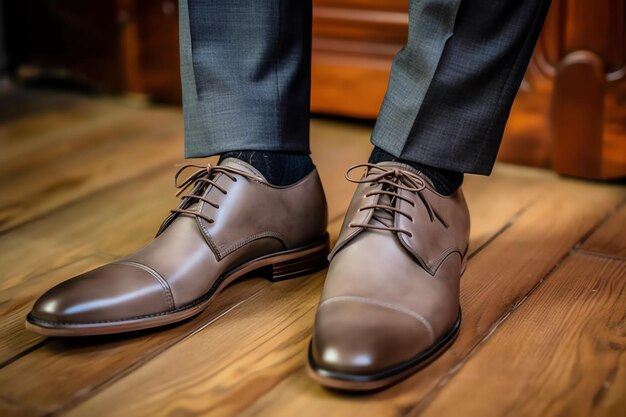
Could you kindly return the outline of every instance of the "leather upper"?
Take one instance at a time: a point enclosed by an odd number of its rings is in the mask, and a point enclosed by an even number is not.
[[[410,360],[433,345],[454,326],[459,314],[459,280],[468,246],[469,232],[469,214],[461,189],[449,197],[438,194],[426,178],[409,166],[394,162],[383,162],[374,167],[369,167],[357,189],[349,208],[337,243],[330,256],[331,262],[316,318],[312,344],[314,361],[322,368],[339,372],[360,373],[378,372]],[[377,228],[361,227],[357,225],[369,225]],[[367,208],[378,205],[383,208]]]
[[[281,187],[271,185],[250,165],[235,159],[227,159],[218,167],[200,168],[189,183],[193,188],[192,193],[202,198],[184,198],[178,209],[200,213],[202,217],[193,214],[174,212],[166,219],[157,236],[151,243],[125,258],[75,277],[49,290],[35,303],[31,315],[38,320],[68,323],[113,321],[166,312],[189,305],[208,293],[224,273],[248,261],[266,255],[296,248],[312,243],[325,235],[327,223],[327,207],[320,180],[316,169],[295,184]],[[198,178],[209,178],[215,185],[209,183]]]

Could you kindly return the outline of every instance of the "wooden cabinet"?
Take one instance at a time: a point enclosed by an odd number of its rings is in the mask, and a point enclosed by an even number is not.
[[[385,93],[393,57],[406,41],[408,20],[406,0],[314,0],[313,16],[312,65],[312,111],[366,118],[375,118]]]
[[[554,170],[561,173],[591,178],[606,178],[626,176],[626,7],[624,0],[608,0],[601,2],[592,2],[581,0],[559,0],[553,4],[553,12],[549,19],[543,39],[535,54],[536,65],[545,75],[548,84],[552,86],[550,97],[551,108],[548,116],[551,142],[551,163]]]
[[[407,0],[314,0],[313,16],[312,65],[312,111],[364,118],[375,118],[386,91],[392,59],[406,41],[408,20],[407,9]]]
[[[112,92],[125,92],[146,94],[156,99],[180,103],[181,91],[179,69],[177,0],[110,0],[88,1],[66,0],[28,0],[24,2],[7,2],[9,18],[13,15],[25,16],[23,24],[13,26],[12,49],[20,49],[21,58],[27,66],[59,74],[66,72],[79,81],[92,85],[101,90]]]

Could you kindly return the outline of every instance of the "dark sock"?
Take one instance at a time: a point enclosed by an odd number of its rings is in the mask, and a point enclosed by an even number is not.
[[[453,194],[461,185],[464,177],[463,173],[429,166],[414,162],[397,158],[378,147],[375,147],[370,155],[369,162],[374,164],[385,161],[393,161],[406,164],[424,173],[431,181],[436,191],[441,194],[447,196]]]
[[[229,151],[220,156],[219,164],[226,158],[235,158],[245,162],[251,165],[261,173],[270,184],[280,186],[288,185],[296,182],[312,171],[314,167],[312,160],[308,154],[287,153],[271,151]]]

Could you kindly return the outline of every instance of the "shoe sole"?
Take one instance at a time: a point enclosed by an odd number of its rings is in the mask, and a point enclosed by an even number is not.
[[[308,364],[307,368],[309,376],[317,383],[328,388],[347,391],[369,391],[378,390],[394,384],[410,376],[431,363],[447,350],[455,341],[459,332],[461,321],[461,312],[459,308],[459,315],[452,329],[435,343],[431,348],[417,356],[401,364],[376,373],[368,374],[356,374],[337,372],[321,368],[316,364],[312,354],[312,344],[309,344],[308,357]]]
[[[59,323],[44,321],[38,319],[29,314],[25,323],[26,329],[45,336],[55,336],[68,337],[102,335],[128,332],[153,328],[175,323],[194,316],[202,312],[227,285],[253,272],[259,272],[265,278],[272,282],[277,282],[310,274],[326,268],[328,264],[327,257],[329,253],[329,238],[327,234],[317,243],[304,247],[268,255],[249,261],[226,273],[219,278],[211,291],[191,304],[172,311],[115,321],[84,323]]]

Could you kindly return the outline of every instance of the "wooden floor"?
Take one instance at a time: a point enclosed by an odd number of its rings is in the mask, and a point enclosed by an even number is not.
[[[176,202],[171,178],[182,155],[182,114],[175,108],[144,107],[141,103],[116,99],[95,99],[61,92],[17,91],[0,99],[0,415],[137,416],[418,416],[626,416],[626,187],[565,179],[541,170],[499,165],[491,178],[469,176],[464,184],[473,219],[470,265],[462,281],[463,323],[458,341],[437,362],[397,386],[371,395],[348,395],[320,388],[305,375],[305,352],[325,272],[275,285],[257,277],[230,287],[201,316],[169,328],[129,335],[68,340],[40,337],[24,330],[22,322],[34,299],[47,288],[74,275],[124,255],[150,240],[163,217]],[[343,180],[343,170],[351,164],[364,161],[369,152],[369,127],[316,119],[312,126],[313,157],[321,172],[330,205],[330,234],[335,240],[354,185]]]

